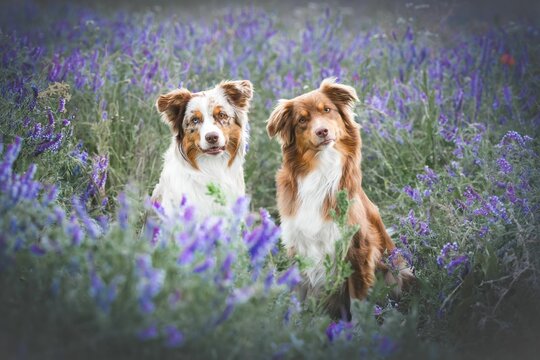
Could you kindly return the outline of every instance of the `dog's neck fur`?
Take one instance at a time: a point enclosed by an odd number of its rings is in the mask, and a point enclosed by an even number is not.
[[[307,279],[315,288],[323,285],[325,276],[323,263],[326,255],[333,256],[335,243],[340,237],[339,229],[333,221],[327,219],[327,203],[329,198],[334,198],[339,188],[343,172],[343,162],[342,155],[333,147],[320,152],[315,156],[313,167],[310,171],[296,180],[295,209],[294,214],[282,217],[283,237],[282,241],[287,248],[294,248],[295,253],[307,258],[313,265],[306,272]]]
[[[199,169],[195,169],[181,154],[177,140],[173,137],[170,145],[164,156],[164,167],[158,184],[154,190],[152,198],[160,202],[168,216],[175,216],[183,195],[185,195],[188,203],[197,207],[197,216],[201,218],[224,211],[239,197],[245,195],[245,189],[243,169],[245,154],[247,131],[243,130],[243,132],[238,151],[232,161],[228,152],[215,156],[202,155],[196,160]],[[216,203],[214,198],[207,194],[210,182],[220,187],[226,197],[227,203],[225,207]]]

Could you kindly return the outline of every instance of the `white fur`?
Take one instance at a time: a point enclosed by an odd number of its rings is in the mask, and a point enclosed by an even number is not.
[[[293,248],[298,255],[306,258],[311,265],[305,274],[312,287],[317,288],[323,285],[325,278],[324,260],[327,254],[334,257],[335,243],[340,237],[338,226],[332,221],[324,220],[322,210],[324,201],[328,194],[336,193],[342,174],[342,163],[341,154],[331,145],[319,153],[316,168],[303,178],[298,180],[298,207],[294,216],[282,218],[282,240],[286,248]]]
[[[185,195],[189,203],[196,206],[198,216],[204,217],[223,210],[223,207],[215,202],[213,197],[207,195],[207,187],[210,182],[220,186],[226,196],[228,204],[232,203],[239,197],[245,195],[245,188],[243,174],[243,156],[237,156],[229,168],[228,165],[229,156],[227,152],[217,156],[205,155],[198,158],[199,171],[195,169],[181,156],[175,138],[164,155],[164,167],[160,179],[153,192],[152,198],[159,200],[168,216],[174,216],[177,210],[183,195]]]
[[[223,94],[216,89],[205,92],[205,96],[199,96],[192,99],[188,104],[186,108],[186,113],[189,117],[193,112],[198,111],[202,113],[202,124],[199,131],[200,135],[200,146],[204,151],[213,146],[217,146],[221,147],[225,145],[225,138],[222,131],[214,122],[212,109],[209,103],[210,97],[215,103],[224,107],[225,112],[231,115],[233,114],[233,110],[224,97]],[[218,142],[215,144],[208,144],[205,138],[207,134],[213,132],[218,133]]]
[[[173,134],[170,145],[164,156],[164,164],[159,182],[153,190],[152,199],[159,201],[169,217],[175,216],[183,195],[185,195],[189,204],[196,206],[198,218],[202,218],[225,210],[225,208],[215,202],[214,198],[208,195],[208,184],[213,183],[219,186],[226,196],[227,208],[239,197],[245,195],[245,187],[243,169],[245,154],[245,146],[248,139],[247,124],[247,116],[245,112],[236,112],[239,121],[242,126],[242,135],[237,153],[233,163],[229,167],[230,154],[226,151],[218,155],[201,154],[197,159],[198,170],[194,168],[185,160],[180,152],[176,138]],[[186,106],[186,117],[191,116],[193,111],[200,111],[204,119],[200,129],[201,145],[203,149],[210,147],[203,138],[209,132],[216,131],[219,135],[219,146],[225,146],[225,141],[222,131],[213,123],[212,104],[219,105],[231,116],[235,114],[235,110],[225,98],[221,89],[217,87],[203,93],[203,96],[194,97]]]

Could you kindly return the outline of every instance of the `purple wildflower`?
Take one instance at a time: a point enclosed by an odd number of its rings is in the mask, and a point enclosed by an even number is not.
[[[216,326],[222,323],[227,320],[231,316],[234,311],[235,308],[234,303],[228,300],[227,303],[227,304],[224,310],[220,315],[214,322],[215,327]]]
[[[64,98],[60,98],[58,107],[57,112],[62,113],[64,113],[66,110],[65,106],[66,104],[66,99]]]
[[[108,156],[106,155],[104,156],[95,156],[93,160],[93,168],[89,184],[85,193],[84,198],[85,200],[96,194],[104,192],[105,185],[107,177],[107,171],[109,163]]]
[[[444,245],[440,252],[440,254],[437,258],[437,264],[441,267],[443,266],[444,262],[445,259],[449,256],[450,252],[454,251],[458,251],[459,249],[457,242],[452,242],[454,243],[448,243]]]
[[[214,267],[215,263],[215,260],[211,257],[207,257],[203,262],[195,266],[193,270],[194,273],[201,273],[205,272]]]
[[[225,286],[231,284],[234,276],[232,269],[232,265],[235,259],[235,256],[233,252],[229,252],[225,258],[221,266],[220,273],[220,274],[216,280],[218,283]]]
[[[185,247],[177,261],[179,264],[184,265],[190,264],[193,260],[195,251],[197,250],[198,244],[197,240],[195,239],[186,247]]]
[[[255,288],[252,286],[247,286],[243,288],[238,288],[234,289],[229,297],[228,296],[227,303],[230,304],[240,304],[245,303],[251,299],[255,293]]]
[[[49,109],[51,108],[47,109],[47,113],[48,121],[49,125],[54,125],[55,121],[55,119],[54,114],[53,114],[51,109]]]
[[[443,246],[437,259],[437,265],[441,268],[447,269],[448,276],[454,274],[455,270],[461,266],[463,269],[463,275],[468,271],[469,260],[467,255],[459,255],[459,246],[455,241],[454,243],[448,243]]]
[[[152,267],[152,260],[149,254],[141,254],[136,257],[136,274],[138,278],[137,288],[138,298],[141,310],[144,313],[150,313],[154,311],[155,307],[153,303],[153,299],[160,291],[163,285],[165,277],[165,271],[161,269],[156,269]]]
[[[42,256],[46,254],[46,253],[45,249],[41,246],[37,244],[32,244],[29,249],[31,253],[37,256]]]
[[[520,134],[515,131],[508,131],[503,137],[497,146],[502,147],[509,144],[516,143],[522,148],[526,146],[526,142],[524,138]]]
[[[49,186],[45,186],[45,190],[42,199],[42,204],[44,205],[48,205],[52,203],[57,199],[59,191],[58,186],[54,185],[47,185]]]
[[[83,144],[82,143],[78,143],[78,144],[75,148],[71,153],[71,157],[72,156],[78,160],[85,166],[88,159],[88,154],[82,147]]]
[[[175,309],[182,298],[182,295],[180,291],[178,290],[176,290],[169,294],[168,299],[169,306],[171,309]]]
[[[513,170],[513,168],[511,164],[507,161],[505,157],[502,157],[497,160],[497,163],[501,172],[504,174],[510,174]]]
[[[402,266],[400,260],[403,259],[407,262],[409,266],[412,266],[413,262],[413,257],[411,252],[406,248],[399,248],[395,247],[390,253],[387,260],[391,268],[395,270],[400,270],[399,266]]]
[[[59,150],[64,137],[63,133],[58,133],[56,134],[50,138],[42,142],[37,145],[34,153],[35,155],[39,155],[45,152],[46,151],[56,152]]]
[[[416,230],[417,233],[422,236],[428,236],[431,232],[430,228],[428,223],[424,221],[419,221],[418,223],[418,227]]]
[[[300,302],[294,293],[290,298],[290,305],[287,310],[284,316],[284,320],[286,324],[289,322],[292,315],[300,312],[302,308]]]
[[[64,223],[66,213],[65,212],[63,208],[57,205],[58,206],[55,206],[53,211],[55,219],[56,224],[60,225]]]
[[[467,185],[464,191],[463,195],[465,196],[466,200],[466,205],[469,206],[473,204],[474,202],[482,199],[480,195],[476,192],[472,186]]]
[[[164,330],[166,338],[165,343],[166,347],[178,347],[182,345],[184,341],[184,337],[183,333],[179,330],[178,330],[176,326],[172,325],[167,325]]]
[[[353,323],[346,321],[340,320],[337,322],[330,323],[326,330],[326,334],[329,341],[332,342],[340,338],[343,338],[348,341],[352,339],[354,327]]]
[[[154,339],[158,337],[158,330],[157,325],[153,324],[146,327],[137,332],[137,336],[139,339],[144,341]]]
[[[508,184],[506,190],[506,195],[509,201],[513,204],[515,204],[518,200],[515,192],[515,188],[514,185],[510,184]]]
[[[31,164],[26,172],[22,174],[16,174],[13,170],[14,163],[18,156],[21,149],[21,140],[17,137],[13,143],[7,146],[7,148],[3,155],[3,159],[0,162],[0,190],[6,195],[8,199],[14,203],[16,203],[22,200],[30,200],[30,201],[38,199],[40,192],[44,187],[41,183],[33,180],[37,168],[35,164]],[[47,196],[42,201],[45,205],[47,201]],[[54,189],[49,187],[50,190],[54,193]]]
[[[243,196],[238,198],[232,208],[232,213],[234,217],[233,223],[231,227],[231,232],[236,233],[241,222],[249,213],[249,206],[250,200],[248,196]]]
[[[406,185],[403,189],[404,192],[414,201],[419,204],[421,204],[422,200],[422,197],[420,193],[417,189],[413,188],[409,185]]]
[[[439,178],[437,174],[430,168],[426,165],[424,168],[424,174],[419,174],[417,175],[417,179],[421,181],[427,186],[431,188],[432,186],[438,182]]]
[[[287,285],[291,291],[297,284],[299,284],[300,283],[302,279],[300,273],[300,272],[296,265],[295,265],[293,266],[292,266],[286,271],[280,275],[276,281],[278,285]]]
[[[121,192],[118,196],[118,202],[119,206],[118,215],[118,221],[120,225],[121,229],[126,230],[128,226],[129,207],[125,192]]]
[[[271,288],[274,283],[275,279],[275,269],[273,268],[271,268],[265,278],[264,282],[264,286],[265,292],[268,292]]]
[[[387,336],[379,335],[377,335],[373,336],[373,341],[374,341],[376,345],[377,351],[382,357],[386,358],[395,353],[398,348],[398,343],[393,340]]]
[[[66,227],[65,230],[66,231],[66,235],[71,238],[71,244],[75,246],[79,246],[80,245],[82,241],[84,236],[83,232],[75,215],[71,215],[69,223]]]
[[[247,245],[251,261],[254,268],[254,277],[258,277],[258,272],[266,256],[276,245],[280,234],[280,230],[271,219],[267,211],[263,209],[260,210],[261,218],[261,224],[250,231],[246,231],[243,238]]]
[[[468,266],[468,256],[464,255],[463,255],[453,258],[446,266],[446,267],[448,275],[452,275],[458,267],[462,265],[466,267]]]
[[[100,235],[100,231],[98,226],[95,221],[91,218],[87,212],[85,204],[81,200],[77,195],[72,198],[72,203],[73,207],[77,214],[79,219],[81,220],[84,225],[88,235],[93,239],[95,239]]]
[[[412,209],[411,208],[408,214],[407,219],[409,222],[412,228],[415,228],[418,221],[415,216],[414,210]]]
[[[98,306],[104,313],[109,314],[111,306],[117,296],[117,289],[120,283],[124,281],[124,278],[121,276],[114,277],[110,284],[106,284],[104,280],[100,277],[93,265],[91,265],[90,276],[90,287],[89,292],[90,296],[94,299]]]
[[[480,238],[481,237],[482,238],[486,236],[489,230],[489,227],[487,226],[483,226],[480,230],[478,234]]]

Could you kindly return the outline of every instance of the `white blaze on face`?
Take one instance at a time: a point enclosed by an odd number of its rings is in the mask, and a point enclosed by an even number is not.
[[[213,147],[225,147],[225,138],[223,133],[219,126],[215,122],[213,115],[213,106],[209,100],[214,95],[213,92],[207,92],[203,95],[194,97],[188,104],[186,111],[186,117],[189,119],[196,110],[202,114],[201,124],[199,128],[200,144],[202,150],[207,150]],[[217,134],[218,138],[217,142],[213,143],[208,142],[207,137],[210,134]],[[211,102],[215,104],[215,100]]]

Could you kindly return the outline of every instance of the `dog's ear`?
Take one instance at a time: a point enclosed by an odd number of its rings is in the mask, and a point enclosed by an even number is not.
[[[164,95],[160,95],[156,102],[156,107],[158,111],[162,116],[163,121],[169,125],[174,130],[179,133],[182,132],[182,124],[185,113],[186,107],[193,95],[187,89],[181,88],[172,91]]]
[[[292,132],[290,128],[293,113],[293,109],[292,102],[288,100],[281,99],[278,104],[273,111],[267,121],[267,131],[270,138],[272,138],[279,134],[280,141],[284,146],[292,142]]]
[[[336,82],[336,78],[328,78],[324,79],[320,85],[319,90],[325,94],[337,107],[344,111],[348,110],[353,111],[355,105],[358,100],[356,91],[353,87],[346,85],[340,84]]]
[[[236,81],[222,81],[218,86],[222,89],[225,96],[228,100],[237,110],[245,112],[249,109],[250,103],[253,96],[253,87],[252,83],[248,80],[240,80]]]

